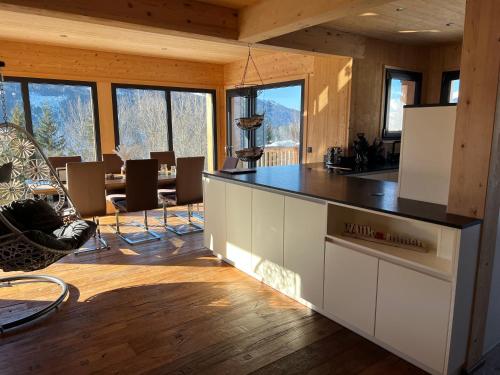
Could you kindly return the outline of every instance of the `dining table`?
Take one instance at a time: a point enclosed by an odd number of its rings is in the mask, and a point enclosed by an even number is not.
[[[49,181],[26,181],[31,191],[35,195],[55,195],[59,194],[59,186],[56,184]],[[105,178],[105,186],[106,192],[112,192],[126,189],[126,175],[118,174],[108,174]],[[176,178],[176,174],[166,174],[160,172],[158,175],[158,188],[169,187],[175,184]],[[63,186],[67,187],[66,182]]]

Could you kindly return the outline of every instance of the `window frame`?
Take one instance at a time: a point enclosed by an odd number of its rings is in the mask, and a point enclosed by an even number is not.
[[[26,130],[31,136],[35,137],[33,130],[33,123],[30,98],[29,93],[29,83],[38,84],[65,85],[70,86],[88,86],[91,90],[91,96],[93,109],[94,125],[95,148],[96,154],[96,161],[102,161],[101,143],[99,113],[99,108],[97,90],[97,83],[90,81],[66,80],[42,78],[21,77],[13,76],[5,76],[5,82],[16,82],[21,84],[21,90],[22,96]]]
[[[298,152],[299,154],[299,164],[301,164],[303,159],[303,140],[305,104],[305,79],[298,79],[300,80],[285,81],[266,84],[253,86],[249,88],[239,88],[227,89],[225,90],[226,100],[226,156],[231,156],[234,146],[232,143],[232,124],[231,120],[232,116],[231,107],[231,98],[251,95],[253,92],[268,89],[281,88],[293,86],[301,86],[301,92],[300,128],[299,137],[300,139]],[[255,102],[249,103],[246,115],[250,116],[252,111],[256,106],[256,96],[255,98]],[[256,139],[250,138],[248,141],[248,147],[256,147]]]
[[[449,97],[451,89],[451,82],[454,80],[460,79],[460,70],[455,70],[451,71],[444,71],[442,74],[441,88],[440,97],[440,104],[455,104],[457,103],[452,103],[449,101]]]
[[[403,69],[384,67],[384,97],[383,108],[382,131],[382,139],[391,140],[397,140],[401,139],[401,131],[388,131],[387,127],[387,123],[389,116],[389,111],[390,107],[388,106],[390,91],[391,93],[391,81],[393,78],[409,80],[416,82],[415,87],[415,99],[413,105],[421,105],[421,99],[423,76],[422,72],[412,71]]]
[[[169,86],[147,85],[119,83],[111,83],[112,107],[113,113],[114,133],[115,149],[120,143],[117,100],[116,89],[129,89],[148,90],[163,91],[165,94],[167,118],[168,147],[168,151],[174,151],[173,136],[172,111],[171,94],[173,92],[182,92],[203,93],[212,95],[213,115],[212,114],[213,154],[213,169],[218,165],[217,138],[217,125],[216,121],[217,117],[217,104],[216,89],[181,87]]]

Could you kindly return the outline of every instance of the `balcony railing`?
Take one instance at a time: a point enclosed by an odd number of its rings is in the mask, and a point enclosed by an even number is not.
[[[299,163],[299,147],[265,147],[263,156],[257,162],[257,167],[268,166],[281,166],[295,164]]]

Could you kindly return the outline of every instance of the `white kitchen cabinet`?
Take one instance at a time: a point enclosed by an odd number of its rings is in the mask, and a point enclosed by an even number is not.
[[[276,194],[261,190],[253,189],[252,192],[252,268],[253,272],[260,276],[262,281],[276,289],[281,290],[285,289],[287,280],[291,277],[289,272],[285,271],[283,267],[283,241],[284,219],[284,196],[280,194]]]
[[[222,256],[226,257],[226,183],[217,179],[204,177],[204,213],[205,217],[204,226],[204,243],[207,248]]]
[[[322,202],[315,202],[286,196],[285,200],[284,243],[284,268],[289,271],[284,293],[294,298],[300,298],[318,307],[323,308],[324,247],[324,239],[326,232],[326,204]]]
[[[451,292],[451,283],[390,263],[380,260],[376,320],[376,338],[405,354],[411,357],[433,370],[442,374],[444,370],[450,312]]]
[[[325,253],[324,309],[335,317],[370,335],[374,335],[375,318],[377,291],[378,258],[373,257],[334,243],[326,242]]]
[[[236,267],[246,272],[251,272],[252,259],[251,250],[252,206],[252,189],[250,188],[235,184],[227,184],[226,189],[226,222],[227,232],[226,241],[226,258],[232,262]]]

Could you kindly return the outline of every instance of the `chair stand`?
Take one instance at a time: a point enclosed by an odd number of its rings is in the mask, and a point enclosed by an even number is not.
[[[31,283],[43,281],[55,284],[60,287],[61,291],[57,299],[44,308],[36,312],[17,320],[0,325],[0,334],[2,334],[6,331],[29,323],[37,319],[47,315],[54,310],[57,310],[68,294],[68,287],[66,283],[60,279],[55,277],[43,275],[33,275],[29,276],[17,276],[0,278],[0,287],[11,287],[13,282],[20,281],[27,283]]]
[[[97,230],[93,237],[95,242],[95,246],[93,247],[83,247],[75,252],[74,254],[77,255],[81,255],[93,252],[98,252],[106,250],[108,250],[111,248],[101,235],[99,218],[93,217],[93,221],[97,224]]]
[[[144,224],[133,223],[128,226],[134,226],[139,227],[144,229],[144,232],[150,236],[149,238],[139,239],[140,240],[135,240],[125,235],[120,232],[119,213],[117,209],[115,212],[115,217],[116,223],[109,225],[119,237],[123,240],[132,245],[140,244],[153,241],[160,240],[161,236],[154,232],[149,229],[148,222],[148,218],[147,211],[144,211]]]
[[[184,235],[192,233],[202,232],[204,229],[203,225],[196,223],[192,221],[192,217],[197,217],[193,215],[192,208],[192,204],[188,205],[188,210],[187,219],[183,214],[182,216],[175,213],[172,215],[184,221],[187,224],[176,225],[178,226],[172,226],[168,225],[167,220],[167,207],[166,202],[163,202],[163,209],[164,225],[166,229],[178,235]]]

